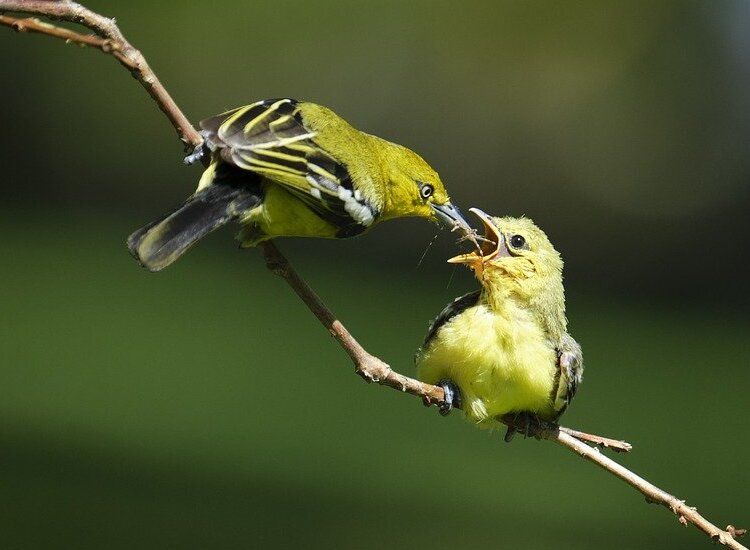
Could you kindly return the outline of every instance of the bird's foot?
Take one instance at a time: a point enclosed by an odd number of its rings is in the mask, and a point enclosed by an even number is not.
[[[191,154],[187,155],[184,159],[184,163],[187,165],[191,165],[197,162],[201,162],[203,158],[207,152],[206,146],[202,143],[200,145],[196,146]]]
[[[519,412],[514,415],[512,425],[508,426],[504,439],[505,442],[510,442],[516,433],[524,433],[524,438],[533,437],[538,438],[539,435],[545,427],[545,423],[535,414],[530,412]]]
[[[444,392],[444,401],[438,407],[440,415],[444,416],[448,415],[454,407],[461,407],[461,400],[459,388],[450,380],[445,379],[438,381],[437,386],[442,388]]]

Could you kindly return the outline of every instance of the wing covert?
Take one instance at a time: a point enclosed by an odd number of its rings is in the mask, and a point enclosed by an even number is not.
[[[556,379],[557,383],[553,386],[553,396],[554,408],[557,412],[558,417],[566,410],[575,395],[582,380],[583,368],[583,359],[581,347],[568,333],[564,334],[558,347],[558,371],[556,375]]]
[[[262,176],[281,185],[304,202],[322,218],[339,227],[340,236],[348,236],[361,232],[372,224],[378,212],[354,186],[348,168],[315,141],[316,133],[306,127],[298,102],[292,99],[284,98],[260,101],[201,121],[200,126],[208,148],[218,153],[224,161]]]

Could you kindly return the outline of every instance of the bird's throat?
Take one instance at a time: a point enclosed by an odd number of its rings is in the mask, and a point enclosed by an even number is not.
[[[514,294],[511,285],[511,281],[496,277],[489,277],[487,272],[480,267],[475,269],[475,273],[483,288],[482,299],[490,309],[494,312],[504,316],[508,309],[511,302],[515,307],[519,301]]]

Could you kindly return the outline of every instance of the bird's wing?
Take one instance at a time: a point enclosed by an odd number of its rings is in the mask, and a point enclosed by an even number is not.
[[[307,129],[296,99],[273,99],[260,101],[201,121],[202,133],[209,149],[218,152],[223,160],[238,167],[258,174],[281,185],[303,201],[320,216],[340,228],[340,236],[349,236],[362,231],[372,224],[378,213],[376,208],[365,200],[360,191],[354,187],[351,175],[346,166],[316,142],[316,132]]]
[[[440,328],[453,318],[469,308],[477,304],[482,291],[478,290],[457,298],[447,305],[431,323],[429,327],[428,332],[422,345],[420,351],[427,349]]]
[[[556,374],[556,382],[553,386],[553,394],[554,408],[557,413],[558,418],[566,409],[575,395],[582,380],[583,368],[583,359],[581,347],[567,332],[563,336],[557,349],[558,355],[558,370]]]

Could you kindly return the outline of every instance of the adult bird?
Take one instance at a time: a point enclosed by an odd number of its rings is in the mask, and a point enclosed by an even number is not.
[[[243,247],[253,246],[268,239],[284,236],[339,238],[351,237],[367,231],[377,223],[393,218],[414,216],[440,222],[468,233],[472,231],[457,208],[453,206],[439,176],[419,155],[404,147],[357,130],[329,109],[316,104],[288,99],[262,100],[204,120],[200,124],[205,142],[185,161],[191,163],[201,160],[208,165],[200,180],[196,191],[176,210],[134,232],[128,239],[128,247],[135,258],[150,271],[158,271],[172,263],[202,237],[233,219],[241,224],[239,239]]]
[[[496,426],[499,419],[509,413],[524,416],[527,427],[536,420],[556,421],[569,405],[581,381],[583,368],[581,347],[567,332],[561,258],[543,231],[527,218],[491,217],[478,209],[470,209],[481,219],[486,233],[479,251],[451,258],[448,262],[465,264],[473,270],[482,288],[457,299],[447,306],[433,322],[416,358],[419,379],[444,388],[446,399],[440,413],[447,414],[453,405],[459,403],[468,419],[482,426]],[[513,436],[513,429],[508,430],[506,440]]]

